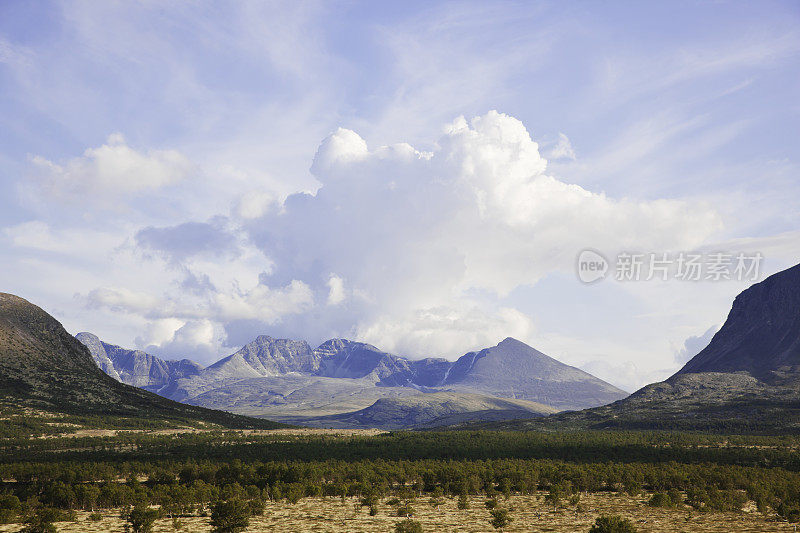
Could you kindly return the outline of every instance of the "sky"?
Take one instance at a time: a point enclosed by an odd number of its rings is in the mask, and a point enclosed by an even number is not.
[[[0,290],[20,295],[54,315],[72,333],[89,330],[109,342],[167,357],[211,363],[261,334],[320,342],[337,336],[362,341],[410,358],[456,357],[512,336],[629,391],[668,376],[706,345],[725,318],[735,295],[759,279],[798,263],[800,256],[800,5],[796,2],[161,2],[9,2],[0,5]],[[753,276],[713,279],[709,263],[714,254],[763,258]],[[668,274],[620,281],[621,253],[649,260],[667,254]],[[577,273],[579,253],[588,248],[607,260],[607,277],[585,284]],[[679,278],[677,257],[699,253],[704,270],[698,281]]]

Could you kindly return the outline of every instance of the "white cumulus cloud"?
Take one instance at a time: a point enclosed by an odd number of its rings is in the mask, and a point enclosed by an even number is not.
[[[277,209],[279,204],[273,194],[263,191],[251,191],[243,195],[236,201],[233,211],[239,217],[246,220],[256,219],[261,217],[268,213],[271,209]]]
[[[136,347],[153,354],[169,359],[188,358],[198,361],[205,361],[212,360],[221,347],[221,330],[210,320],[204,319],[185,321],[172,318],[156,320],[148,324],[143,334],[135,339]]]
[[[344,281],[341,277],[332,274],[328,281],[329,292],[328,295],[328,305],[337,305],[343,302],[347,296]]]
[[[422,152],[405,143],[372,148],[355,132],[339,128],[321,143],[311,170],[322,185],[315,194],[304,193],[288,196],[281,210],[264,215],[249,233],[253,241],[275,265],[265,283],[282,283],[295,278],[307,284],[310,292],[330,291],[329,272],[337,272],[362,298],[362,304],[348,309],[352,330],[388,345],[418,352],[423,348],[419,333],[426,330],[427,346],[449,346],[448,355],[470,348],[472,336],[463,335],[460,342],[443,341],[462,329],[460,320],[442,320],[441,309],[458,314],[479,304],[473,294],[504,296],[517,287],[532,284],[551,270],[571,268],[575,252],[588,245],[610,250],[628,247],[690,248],[704,241],[722,225],[716,212],[704,204],[678,200],[642,201],[610,198],[547,174],[547,163],[521,121],[494,111],[470,120],[460,117],[446,127],[433,152]],[[526,331],[509,314],[490,304],[483,313],[483,328],[471,321],[471,327],[483,331]],[[480,339],[500,340],[487,333]]]
[[[176,150],[151,150],[140,152],[129,146],[121,134],[116,133],[109,136],[105,144],[98,147],[88,149],[79,157],[73,158],[61,163],[57,163],[40,156],[33,157],[36,176],[42,188],[48,193],[58,197],[79,198],[86,196],[115,197],[155,190],[168,185],[174,184],[186,178],[191,170],[191,165],[186,157]]]
[[[719,325],[713,325],[702,334],[688,337],[684,342],[683,346],[675,353],[675,362],[681,365],[685,364],[701,351],[708,345],[715,334],[719,331],[720,327]]]
[[[314,191],[291,194],[281,202],[272,197],[243,194],[231,217],[213,217],[206,223],[188,222],[172,226],[143,228],[134,234],[135,244],[175,274],[172,285],[123,289],[123,285],[91,291],[86,299],[90,305],[135,314],[173,329],[143,342],[169,354],[209,338],[210,346],[239,345],[262,333],[320,341],[334,336],[353,337],[411,356],[441,355],[454,357],[512,335],[535,345],[537,333],[533,318],[504,300],[515,289],[533,284],[551,272],[571,272],[576,252],[588,246],[610,252],[621,249],[691,249],[707,241],[721,226],[719,214],[703,203],[673,199],[649,200],[614,198],[570,183],[547,172],[547,162],[523,122],[494,110],[470,120],[458,116],[424,152],[406,143],[372,147],[354,131],[340,128],[322,141],[310,169],[320,186]]]
[[[555,160],[560,159],[565,159],[576,160],[576,154],[569,138],[563,133],[559,133],[559,140],[550,150],[548,154],[550,158]]]
[[[87,305],[91,308],[106,308],[116,312],[137,313],[147,315],[161,308],[163,302],[160,298],[144,291],[134,290],[123,287],[102,287],[90,291],[86,299]]]

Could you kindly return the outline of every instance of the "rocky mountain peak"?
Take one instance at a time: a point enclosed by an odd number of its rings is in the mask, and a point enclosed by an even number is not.
[[[526,344],[512,337],[507,337],[498,343],[497,347],[525,346],[527,347]]]
[[[377,351],[376,347],[363,343],[341,338],[334,338],[326,341],[319,345],[315,350],[317,352],[324,358],[332,358],[346,353],[348,349],[358,346],[370,347]]]
[[[358,378],[371,377],[383,385],[401,386],[413,382],[414,374],[409,360],[382,351],[370,344],[342,339],[331,339],[320,345],[315,351],[321,358],[319,376],[345,378]]]
[[[757,377],[766,377],[789,373],[794,374],[800,373],[800,264],[773,275],[741,292],[734,301],[726,321],[707,346],[684,366],[677,374],[708,372],[746,372]]]
[[[119,381],[123,381],[115,368],[113,362],[109,357],[103,342],[94,334],[87,332],[82,332],[75,335],[76,339],[86,346],[98,367],[110,376]]]
[[[178,379],[198,374],[202,367],[198,364],[188,359],[176,360],[165,360],[140,350],[131,350],[101,341],[96,335],[88,332],[81,332],[75,336],[89,351],[98,367],[110,376],[121,382],[155,392]]]
[[[265,335],[260,335],[233,355],[239,356],[260,375],[265,376],[279,375],[293,372],[304,373],[314,373],[319,369],[320,357],[304,340],[278,339]]]
[[[628,396],[624,391],[579,369],[560,362],[516,339],[508,337],[495,346],[468,353],[457,360],[446,375],[441,386],[467,387],[489,392],[500,397],[523,399],[542,403],[562,409],[571,409],[594,405],[602,405]]]

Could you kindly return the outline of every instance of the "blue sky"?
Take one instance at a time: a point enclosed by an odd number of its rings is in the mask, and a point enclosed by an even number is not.
[[[580,366],[629,390],[670,374],[724,319],[733,297],[749,282],[657,282],[581,284],[573,265],[579,250],[665,252],[691,250],[763,253],[765,275],[793,265],[800,255],[800,183],[797,158],[800,128],[800,8],[796,2],[478,2],[96,3],[3,2],[0,6],[0,249],[4,290],[24,296],[57,316],[72,333],[87,329],[114,343],[210,362],[260,333],[302,337],[314,343],[335,336],[357,338],[412,357],[441,354],[450,358],[513,335],[566,362]]]

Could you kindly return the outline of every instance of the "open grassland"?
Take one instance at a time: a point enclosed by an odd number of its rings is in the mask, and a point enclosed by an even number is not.
[[[499,503],[510,510],[513,521],[503,530],[507,532],[541,532],[564,533],[587,532],[599,514],[616,514],[630,519],[640,532],[678,533],[717,532],[793,532],[795,527],[787,522],[765,517],[751,508],[741,512],[696,512],[687,506],[681,509],[661,509],[649,507],[645,497],[633,497],[611,493],[583,494],[579,505],[563,507],[556,510],[545,499],[545,492],[529,495],[513,495],[508,499],[500,498]],[[252,517],[247,531],[312,532],[390,532],[401,518],[396,517],[395,507],[380,503],[377,516],[370,516],[365,507],[360,509],[357,498],[306,498],[295,504],[284,502],[267,502],[264,515]],[[457,509],[457,498],[444,498],[438,509],[423,498],[412,503],[416,513],[414,519],[420,522],[425,532],[468,532],[473,533],[495,531],[489,523],[490,515],[484,504],[486,498],[474,496],[469,499],[470,509]],[[105,511],[101,521],[90,521],[88,512],[79,512],[75,522],[60,522],[56,524],[59,532],[79,533],[98,532],[119,532],[124,530],[124,522],[118,517],[119,511]],[[180,517],[180,531],[195,532],[212,531],[208,517]],[[155,523],[154,533],[171,533],[176,531],[172,519],[162,518]],[[23,526],[13,524],[0,525],[0,533],[18,532]]]

